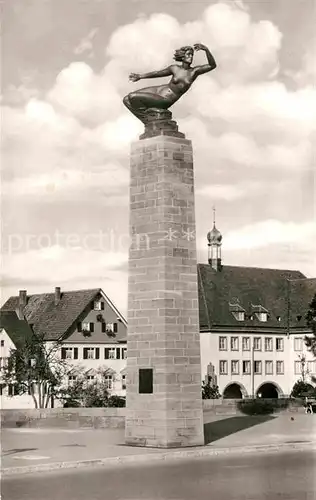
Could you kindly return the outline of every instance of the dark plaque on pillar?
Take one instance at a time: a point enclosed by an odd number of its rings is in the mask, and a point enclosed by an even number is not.
[[[140,368],[142,369],[139,369],[139,393],[142,394],[152,394],[153,392],[153,370],[152,368],[144,369]]]

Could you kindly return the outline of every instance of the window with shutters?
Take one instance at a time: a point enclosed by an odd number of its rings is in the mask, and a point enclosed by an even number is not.
[[[284,362],[282,361],[277,361],[276,364],[276,374],[284,374]]]
[[[61,350],[61,358],[64,359],[78,359],[78,348],[68,347],[62,347]]]
[[[102,300],[98,300],[94,302],[94,310],[99,311],[104,309],[104,302],[100,301]]]
[[[253,342],[253,349],[257,351],[261,351],[261,338],[259,337],[254,337]]]
[[[219,365],[219,373],[223,375],[228,373],[228,362],[225,360],[220,360]]]
[[[294,350],[297,351],[302,351],[303,347],[303,339],[299,337],[295,337],[297,338],[294,338]]]
[[[95,348],[89,347],[91,348],[84,347],[83,350],[83,359],[99,359],[99,348]]]
[[[116,359],[116,348],[105,348],[105,359]]]
[[[73,386],[75,383],[77,379],[77,376],[75,375],[69,375],[68,378],[68,384],[69,386]]]
[[[245,351],[250,351],[250,337],[243,337],[242,340],[242,350]]]
[[[254,360],[254,373],[257,374],[261,374],[262,372],[262,362],[260,360],[256,360],[255,362]]]
[[[284,349],[284,343],[283,338],[276,338],[276,350],[279,351],[283,351]]]
[[[126,375],[122,375],[122,390],[125,390],[126,388]]]
[[[105,385],[108,390],[112,390],[113,388],[113,375],[105,375],[104,377]]]
[[[227,350],[227,337],[224,337],[220,336],[219,339],[219,350]]]
[[[273,341],[272,337],[265,337],[265,351],[268,352],[273,351]]]
[[[265,374],[268,375],[273,375],[273,361],[267,360],[265,362]]]
[[[116,359],[116,349],[114,348],[110,348],[109,351],[109,358],[107,359]]]
[[[18,385],[16,384],[9,384],[8,387],[8,395],[11,396],[15,396],[19,395]]]
[[[234,351],[238,351],[239,349],[239,338],[237,337],[231,337],[231,350]]]
[[[250,374],[251,372],[251,365],[250,361],[246,360],[248,361],[243,361],[242,364],[243,365],[242,368],[243,369],[242,373],[245,374]]]
[[[302,369],[302,365],[301,361],[295,361],[294,364],[294,370],[296,375],[301,375]]]
[[[239,361],[237,360],[232,360],[231,363],[231,373],[232,375],[236,375],[239,374]]]

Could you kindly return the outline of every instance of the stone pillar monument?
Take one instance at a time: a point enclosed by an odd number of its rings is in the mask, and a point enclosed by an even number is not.
[[[132,240],[129,256],[127,357],[127,409],[125,439],[127,445],[133,445],[165,448],[204,445],[204,441],[201,390],[200,347],[195,224],[193,156],[191,141],[178,131],[177,123],[172,120],[170,111],[156,110],[148,114],[144,134],[131,146],[130,215],[130,233]]]

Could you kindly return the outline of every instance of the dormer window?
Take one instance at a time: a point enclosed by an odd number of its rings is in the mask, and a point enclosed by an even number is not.
[[[297,317],[296,318],[298,322],[301,321],[302,317],[302,315],[297,315]]]
[[[268,318],[268,317],[267,313],[263,312],[259,313],[257,313],[257,318],[258,316],[259,321],[264,322],[266,322]]]
[[[245,311],[239,303],[238,302],[233,304],[231,303],[229,303],[230,312],[231,312],[234,317],[237,321],[244,321],[245,319]]]
[[[244,321],[245,319],[245,313],[243,311],[240,311],[236,312],[232,312],[233,315],[237,321]]]
[[[269,316],[268,315],[268,310],[266,309],[261,305],[253,305],[252,303],[252,309],[257,318],[260,322],[267,322]]]

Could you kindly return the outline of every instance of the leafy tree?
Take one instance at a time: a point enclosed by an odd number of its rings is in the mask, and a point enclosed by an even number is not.
[[[12,395],[30,394],[33,399],[35,408],[47,408],[52,397],[56,396],[63,379],[69,369],[69,365],[65,360],[61,360],[59,354],[61,343],[60,341],[52,342],[46,342],[43,335],[35,335],[24,340],[26,341],[16,349],[11,349],[9,358],[3,372],[3,382],[14,386],[14,392]]]
[[[316,292],[310,304],[309,305],[309,309],[305,317],[307,326],[311,329],[312,333],[312,336],[305,336],[305,343],[308,348],[308,349],[316,358]]]
[[[212,377],[209,376],[207,382],[203,381],[202,384],[202,399],[218,399],[221,397],[218,386],[213,384],[212,381]]]
[[[65,406],[70,407],[105,407],[109,406],[110,395],[105,376],[111,372],[107,369],[100,369],[96,371],[96,380],[89,381],[83,368],[79,366],[79,368],[71,370],[71,374],[76,378],[71,385],[67,384],[62,387],[59,392],[59,398],[63,401]]]
[[[312,395],[316,394],[316,391],[314,387],[310,384],[302,380],[298,380],[294,385],[291,392],[290,396],[294,398],[300,398],[305,396],[308,394],[312,396]]]

